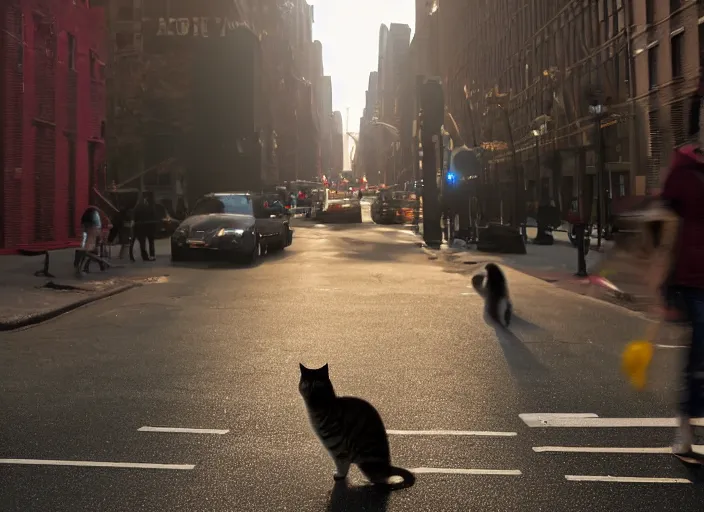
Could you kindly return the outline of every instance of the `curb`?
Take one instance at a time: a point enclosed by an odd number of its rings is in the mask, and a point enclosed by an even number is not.
[[[119,294],[142,285],[139,283],[131,283],[119,286],[103,292],[98,293],[55,309],[44,311],[37,313],[28,315],[24,317],[4,322],[0,320],[0,332],[12,331],[42,323],[57,317],[91,303]]]

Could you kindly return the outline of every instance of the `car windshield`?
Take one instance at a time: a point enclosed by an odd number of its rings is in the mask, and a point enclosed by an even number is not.
[[[225,195],[221,196],[212,196],[201,199],[195,206],[191,215],[227,214],[233,214],[252,215],[253,210],[250,196],[245,195]]]

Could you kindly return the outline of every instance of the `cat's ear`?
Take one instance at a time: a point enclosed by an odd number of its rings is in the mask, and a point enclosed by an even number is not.
[[[321,368],[321,371],[326,375],[324,376],[329,377],[329,367],[327,363]]]
[[[299,366],[301,374],[304,374],[309,371],[308,370],[303,364],[299,363]]]

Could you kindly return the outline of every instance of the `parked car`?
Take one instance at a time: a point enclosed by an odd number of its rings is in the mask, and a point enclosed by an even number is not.
[[[333,198],[329,198],[323,210],[316,216],[325,222],[349,222],[362,223],[362,212],[360,200],[354,195],[346,196],[339,194]]]
[[[419,208],[419,202],[414,193],[399,191],[382,190],[377,196],[371,207],[371,216],[374,223],[381,224],[396,224],[413,223],[416,212]]]
[[[231,260],[243,257],[250,263],[255,263],[263,253],[273,250],[282,250],[292,243],[292,233],[289,222],[289,216],[271,208],[265,206],[265,199],[260,195],[240,192],[209,194],[198,200],[190,214],[177,228],[171,238],[171,259],[175,262],[206,253],[219,253]]]

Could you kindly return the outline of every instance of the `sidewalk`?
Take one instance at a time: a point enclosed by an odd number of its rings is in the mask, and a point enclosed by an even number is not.
[[[0,256],[0,332],[39,323],[91,302],[110,296],[151,281],[156,277],[168,274],[170,263],[170,253],[169,240],[156,240],[156,261],[131,263],[129,259],[121,260],[117,259],[119,248],[113,246],[111,262],[114,266],[101,273],[96,263],[91,264],[90,273],[81,278],[75,276],[73,267],[74,249],[54,251],[50,253],[49,271],[56,278],[36,277],[34,273],[43,268],[44,256],[28,256],[14,255]],[[46,287],[50,282],[58,287]]]
[[[496,262],[545,281],[561,288],[583,295],[589,296],[638,311],[644,311],[648,305],[639,300],[632,300],[604,287],[592,284],[586,279],[575,276],[577,269],[577,250],[568,243],[556,243],[551,246],[535,245],[529,242],[526,246],[526,255],[484,253],[473,248],[467,249],[448,248],[444,246],[439,252],[423,248],[430,259],[441,259],[455,268],[457,272],[471,274],[478,272],[489,262]],[[588,273],[597,275],[605,256],[612,247],[612,242],[604,241],[601,252],[597,251],[595,241],[586,257]],[[528,228],[529,238],[536,235]]]

